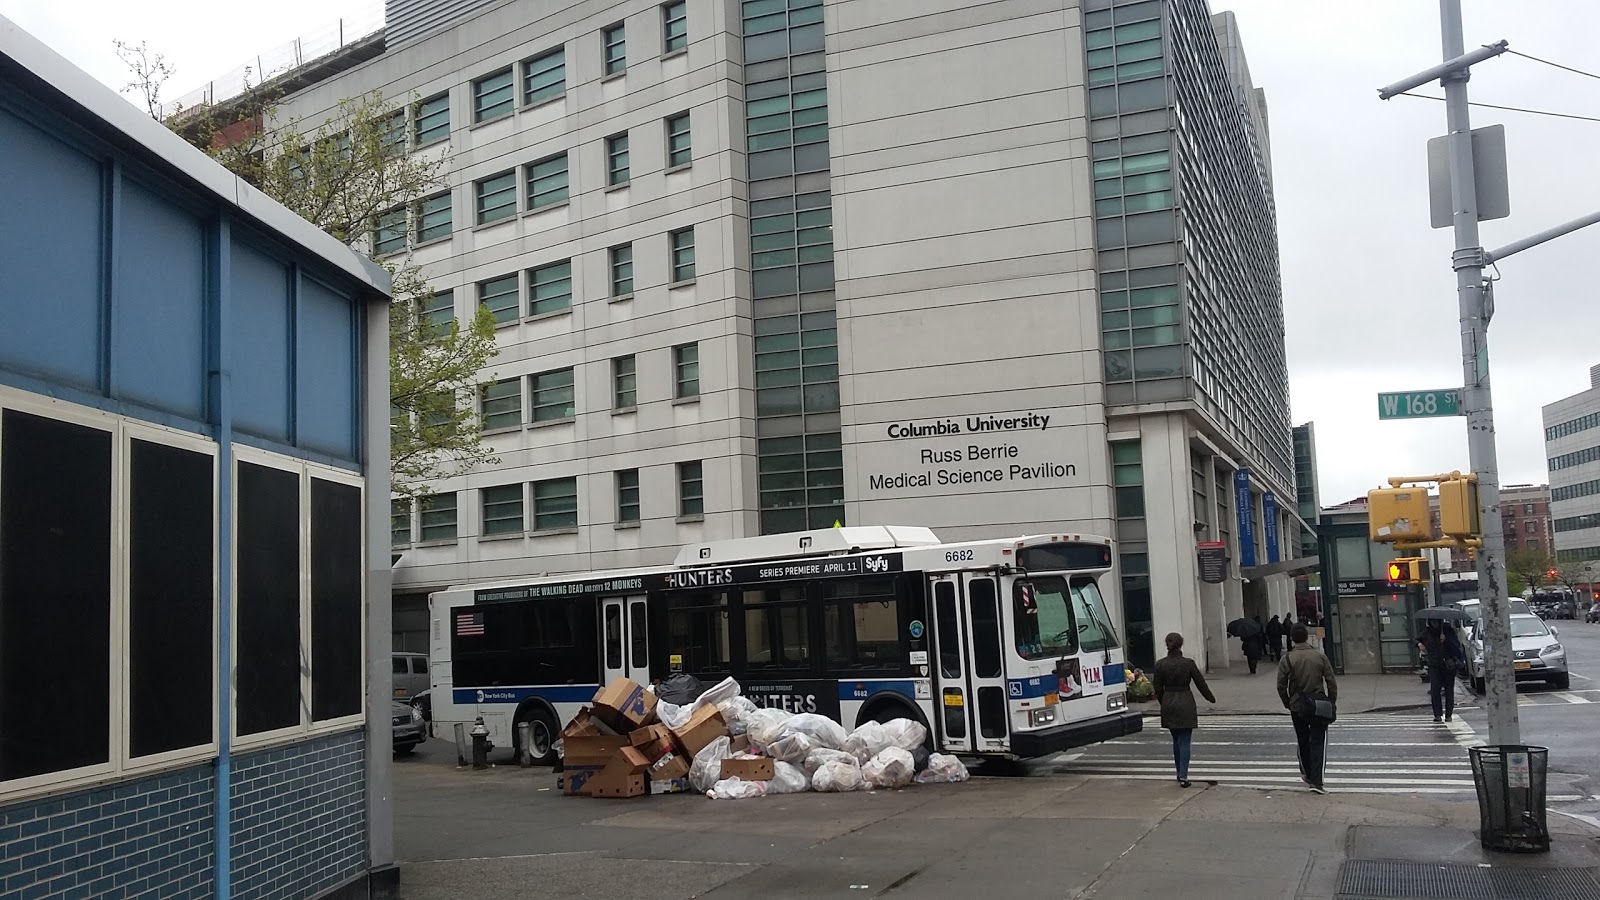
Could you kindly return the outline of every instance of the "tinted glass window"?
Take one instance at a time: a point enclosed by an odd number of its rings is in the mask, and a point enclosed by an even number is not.
[[[745,636],[745,663],[748,668],[804,669],[811,665],[809,615],[803,585],[778,588],[748,590],[743,593]]]
[[[631,651],[630,667],[638,672],[648,668],[648,634],[647,609],[644,603],[638,602],[630,605],[629,635]]]
[[[605,664],[606,669],[620,669],[622,665],[622,615],[621,606],[614,604],[609,604],[605,607],[604,616]]]
[[[453,610],[451,627],[454,681],[457,687],[541,684],[595,684],[600,680],[599,615],[595,600],[578,598],[477,605]]]
[[[361,491],[356,487],[313,478],[311,482],[311,633],[312,717],[315,721],[356,714],[362,711],[362,614]]]
[[[667,655],[680,657],[681,670],[692,674],[723,672],[729,670],[729,612],[727,595],[721,592],[679,592],[667,595]]]
[[[961,635],[954,583],[950,582],[938,582],[935,586],[936,635],[939,654],[941,676],[945,678],[958,678],[962,676],[960,651]]]
[[[235,555],[237,574],[235,626],[236,630],[237,732],[243,736],[300,724],[300,641],[299,476],[295,473],[242,462],[238,465]]]
[[[1002,674],[1000,625],[997,595],[994,579],[980,578],[969,582],[968,592],[973,628],[972,638],[975,676],[983,678],[998,677]]]

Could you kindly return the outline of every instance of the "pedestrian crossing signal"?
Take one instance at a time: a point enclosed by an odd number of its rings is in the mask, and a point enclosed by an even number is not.
[[[1426,583],[1430,577],[1427,559],[1419,557],[1408,557],[1392,560],[1387,567],[1387,580],[1392,584],[1417,584]]]

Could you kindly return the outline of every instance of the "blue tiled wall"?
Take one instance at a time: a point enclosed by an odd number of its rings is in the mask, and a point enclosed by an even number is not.
[[[103,900],[138,897],[205,898],[213,894],[214,780],[210,763],[197,767],[100,788],[0,808],[0,895],[10,900],[42,898],[91,898]]]
[[[236,755],[232,780],[232,836],[233,896],[239,900],[302,900],[356,876],[365,870],[364,735],[359,730],[251,754]]]

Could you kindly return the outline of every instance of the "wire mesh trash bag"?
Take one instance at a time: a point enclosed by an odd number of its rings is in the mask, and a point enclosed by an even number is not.
[[[1548,748],[1517,745],[1470,748],[1473,775],[1479,802],[1481,827],[1480,842],[1485,849],[1504,852],[1549,852],[1550,838],[1546,820],[1546,781]]]

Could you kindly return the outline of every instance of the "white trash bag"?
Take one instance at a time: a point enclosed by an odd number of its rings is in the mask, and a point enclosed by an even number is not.
[[[885,749],[893,745],[890,733],[885,726],[876,722],[866,722],[845,738],[843,749],[853,754],[861,765],[867,763]]]
[[[823,764],[829,762],[844,762],[859,765],[853,754],[844,751],[827,748],[815,748],[806,756],[803,767],[807,775],[814,775]]]
[[[847,762],[835,760],[823,763],[812,776],[811,785],[813,790],[821,792],[846,792],[860,790],[865,787],[862,770],[853,759]]]
[[[678,730],[688,723],[693,707],[673,704],[664,700],[658,700],[656,707],[657,718],[670,729]]]
[[[782,737],[762,748],[766,755],[774,759],[797,765],[803,764],[810,752],[814,749],[812,740],[807,734],[785,731]]]
[[[915,775],[913,780],[919,784],[965,782],[970,777],[967,768],[957,756],[935,753],[929,756],[927,767]]]
[[[731,756],[731,740],[725,736],[719,736],[712,741],[697,754],[692,762],[689,777],[691,785],[695,790],[704,792],[710,790],[720,778],[722,760]]]
[[[805,771],[798,766],[782,761],[775,761],[774,766],[775,773],[773,779],[766,783],[766,792],[770,794],[802,793],[811,789],[810,779]]]
[[[862,767],[863,778],[871,787],[884,788],[900,788],[910,783],[915,772],[915,762],[910,752],[899,747],[887,747]]]
[[[750,739],[756,746],[764,748],[782,736],[785,725],[793,717],[791,713],[780,709],[759,708],[745,716],[745,722]]]
[[[927,728],[919,722],[903,718],[898,718],[885,723],[884,727],[889,737],[891,745],[908,751],[912,751],[923,745],[927,737]]]
[[[759,708],[747,698],[740,695],[718,702],[717,707],[729,729],[730,734],[737,736],[746,732],[748,715]]]
[[[813,746],[835,749],[843,749],[848,734],[841,724],[828,717],[813,713],[799,713],[790,718],[785,725],[785,732],[804,734],[809,738]]]
[[[691,714],[698,709],[709,706],[716,706],[722,702],[741,695],[740,685],[730,676],[708,689],[689,706]]]
[[[768,791],[768,782],[756,781],[747,781],[736,777],[716,781],[712,787],[705,792],[710,799],[744,799],[764,796]]]

